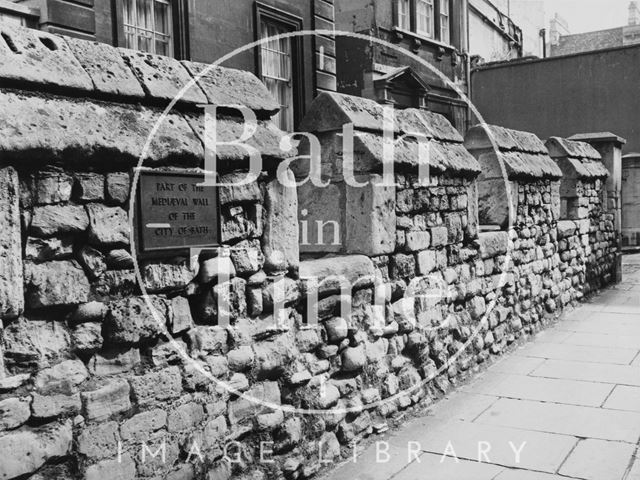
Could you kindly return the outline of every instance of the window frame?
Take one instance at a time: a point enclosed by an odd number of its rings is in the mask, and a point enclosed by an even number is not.
[[[190,60],[190,41],[188,0],[167,0],[170,6],[171,16],[171,26],[173,30],[172,41],[172,58],[179,60]],[[126,39],[124,27],[124,0],[112,0],[111,4],[113,21],[113,29],[114,45],[121,47],[126,48]]]
[[[407,34],[421,40],[433,43],[448,49],[455,49],[453,35],[453,26],[451,22],[455,8],[455,3],[450,0],[408,0],[409,5],[409,28],[400,25],[400,3],[406,4],[407,0],[393,0],[393,29],[402,34]],[[429,33],[418,29],[418,5],[422,3],[427,4],[431,10],[430,27],[433,32]],[[444,35],[442,22],[443,16],[447,18],[448,26],[448,37],[443,39]],[[446,5],[447,13],[443,15],[442,11],[443,5]]]
[[[437,35],[436,22],[435,23],[436,12],[439,14],[435,0],[414,0],[415,6],[415,33],[435,40]],[[419,5],[426,5],[426,17],[429,31],[420,30],[419,23]]]
[[[301,37],[290,37],[291,53],[291,80],[293,104],[293,125],[294,129],[299,125],[304,115],[305,96],[303,41]],[[302,18],[291,13],[259,2],[255,2],[254,17],[254,33],[256,42],[261,39],[261,26],[263,21],[270,22],[286,28],[290,31],[300,31],[304,29],[304,22]],[[258,45],[255,50],[255,70],[259,79],[262,81],[263,77],[262,66],[262,46]]]

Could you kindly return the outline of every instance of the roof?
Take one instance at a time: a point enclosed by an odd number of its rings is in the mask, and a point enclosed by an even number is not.
[[[508,129],[500,126],[481,124],[473,127],[468,131],[465,137],[465,146],[469,151],[482,153],[489,152],[496,152],[500,161],[504,163],[507,175],[512,180],[558,179],[562,177],[562,173],[556,162],[551,159],[543,142],[533,133]]]
[[[618,27],[612,29],[596,31],[570,35],[561,36],[558,45],[551,45],[551,55],[556,56],[606,49],[624,45],[623,27]]]

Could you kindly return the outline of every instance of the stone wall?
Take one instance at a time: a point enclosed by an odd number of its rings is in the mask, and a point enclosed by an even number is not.
[[[303,126],[321,140],[321,180],[332,180],[328,187],[282,185],[275,173],[291,181],[311,170],[302,159],[288,167],[294,153],[279,150],[283,134],[268,122],[278,107],[255,76],[220,68],[195,81],[166,117],[161,110],[204,66],[23,30],[10,30],[11,45],[0,49],[0,314],[3,323],[0,378],[0,477],[44,479],[146,479],[309,478],[341,456],[351,455],[353,442],[401,422],[404,410],[429,404],[512,344],[539,330],[581,295],[601,285],[596,280],[615,249],[609,217],[600,204],[602,181],[582,179],[580,197],[587,198],[589,228],[558,226],[560,170],[536,136],[492,127],[472,131],[466,142],[443,117],[415,109],[398,113],[393,133],[396,145],[391,177],[384,153],[383,110],[376,102],[328,93],[317,98]],[[264,164],[257,183],[220,189],[221,247],[210,250],[135,256],[135,197],[130,193],[140,157],[146,170],[204,173],[203,102],[222,107],[218,121],[223,134],[238,136],[242,127],[236,104],[251,110],[261,122],[249,143],[262,151]],[[499,139],[492,161],[503,162],[512,194],[511,224],[501,231],[478,232],[478,182],[489,132]],[[222,181],[242,178],[248,170],[247,153],[234,147],[217,151]],[[340,241],[309,245],[301,219],[336,222]],[[344,124],[355,128],[353,175],[364,187],[351,185],[345,165]],[[146,139],[157,123],[157,132],[145,150]],[[421,149],[419,138],[428,140],[428,153]],[[373,186],[387,178],[393,185]]]

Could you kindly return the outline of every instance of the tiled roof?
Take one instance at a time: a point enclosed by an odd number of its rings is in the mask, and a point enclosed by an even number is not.
[[[551,55],[554,56],[568,55],[578,53],[598,50],[623,46],[623,27],[571,35],[561,36],[559,45],[551,45]]]

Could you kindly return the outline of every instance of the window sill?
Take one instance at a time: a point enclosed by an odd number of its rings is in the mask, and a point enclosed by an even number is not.
[[[454,52],[457,51],[456,47],[450,44],[445,43],[435,39],[419,34],[415,32],[393,26],[392,32],[401,36],[411,38],[415,40],[419,40],[423,44],[430,44],[430,45],[442,48],[450,52]]]

